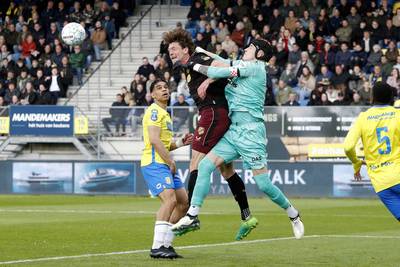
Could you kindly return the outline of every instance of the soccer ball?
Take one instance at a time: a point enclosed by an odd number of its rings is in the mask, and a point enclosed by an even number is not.
[[[64,26],[61,33],[61,37],[64,43],[68,45],[79,45],[83,42],[86,37],[86,33],[84,27],[78,23],[72,22]]]

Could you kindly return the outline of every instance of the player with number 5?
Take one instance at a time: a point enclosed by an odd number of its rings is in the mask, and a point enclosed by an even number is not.
[[[353,164],[355,180],[360,181],[362,178],[360,174],[361,165],[366,164],[368,169],[368,173],[376,193],[395,218],[400,221],[400,111],[390,105],[393,101],[393,88],[384,82],[377,82],[372,90],[374,106],[366,111],[361,113],[348,133],[345,140],[345,152],[347,156]],[[357,158],[355,148],[360,136],[363,144],[365,156],[365,162]]]

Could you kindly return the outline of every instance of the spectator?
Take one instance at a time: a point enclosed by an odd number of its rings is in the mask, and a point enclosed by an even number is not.
[[[28,68],[32,67],[31,66],[31,55],[35,56],[35,57],[39,55],[39,53],[36,48],[36,45],[33,39],[33,36],[29,34],[26,38],[22,43],[22,54],[21,56],[24,60]]]
[[[217,40],[216,35],[212,35],[211,37],[211,41],[208,43],[207,48],[206,50],[213,53],[216,53]]]
[[[328,80],[328,83],[325,84],[325,86],[327,86],[326,92],[325,93],[327,96],[328,101],[332,102],[330,103],[333,104],[337,99],[338,101],[338,95],[339,91],[334,89],[334,88],[329,82]]]
[[[334,87],[341,85],[345,86],[347,88],[350,77],[349,73],[344,71],[343,67],[340,65],[336,65],[335,68],[335,72],[331,80],[332,83]]]
[[[201,48],[205,49],[207,48],[207,44],[208,44],[206,40],[204,38],[202,33],[198,32],[196,35],[196,40],[194,42],[195,46],[201,47]]]
[[[371,102],[371,89],[372,87],[369,81],[364,81],[363,83],[363,87],[358,91],[358,95],[359,93],[361,99],[359,100],[365,105],[369,105]]]
[[[47,86],[45,87],[49,88],[49,90],[51,97],[51,103],[52,105],[56,105],[61,93],[62,89],[62,82],[61,77],[58,72],[57,66],[55,65],[53,65],[51,71],[51,77],[46,77]]]
[[[347,20],[343,18],[342,23],[342,27],[336,30],[335,34],[337,37],[339,42],[344,42],[349,43],[351,40],[352,29]]]
[[[93,43],[93,46],[95,54],[95,58],[97,61],[101,61],[102,60],[101,55],[101,50],[103,50],[105,49],[107,44],[106,41],[107,35],[105,31],[102,26],[100,21],[96,21],[95,26],[95,30],[92,34],[91,39]]]
[[[300,48],[296,42],[295,37],[293,37],[291,33],[288,29],[283,29],[285,30],[281,31],[279,40],[277,41],[283,44],[284,50],[290,53],[291,52],[295,52],[295,53],[299,52],[300,54]],[[296,61],[294,64],[297,63]],[[290,61],[290,56],[289,59]],[[291,63],[293,63],[292,61]]]
[[[144,90],[144,86],[141,82],[140,84],[138,84],[136,88],[133,92],[133,96],[135,101],[135,105],[138,106],[147,106],[148,104],[145,97],[146,97],[146,90]]]
[[[23,91],[21,95],[21,104],[24,105],[35,105],[38,100],[38,94],[34,89],[33,85],[31,82],[27,82]]]
[[[116,31],[115,25],[113,20],[110,19],[110,15],[106,15],[104,20],[103,23],[103,27],[105,30],[107,35],[107,39],[108,49],[112,50],[112,39],[115,37]]]
[[[299,95],[300,103],[305,100],[308,99],[311,93],[315,88],[316,82],[314,77],[310,70],[307,66],[303,66],[302,73],[299,79],[297,89],[297,95]]]
[[[391,86],[396,89],[397,93],[398,92],[400,91],[400,73],[399,69],[395,68],[393,68],[391,72],[391,73],[390,77],[389,75],[386,82]],[[399,95],[398,93],[397,95]]]
[[[381,60],[381,58],[383,54],[381,50],[381,47],[377,44],[376,43],[373,47],[373,51],[369,54],[367,61],[366,70],[367,73],[369,73],[372,71],[373,67],[379,64]]]
[[[322,105],[322,94],[324,94],[324,86],[320,84],[318,84],[316,88],[312,91],[310,95],[310,99],[308,103],[306,104],[309,106],[318,106]]]
[[[143,63],[139,68],[137,72],[137,74],[138,74],[143,77],[147,80],[150,74],[150,73],[154,73],[155,71],[154,67],[150,64],[148,59],[147,57],[143,57],[142,59],[142,63]]]
[[[366,53],[369,53],[372,49],[374,44],[372,40],[371,41],[370,32],[367,30],[366,29],[363,33],[363,37],[361,43],[361,45],[363,49]]]
[[[349,24],[353,31],[354,30],[358,27],[360,22],[361,22],[361,17],[358,13],[357,8],[354,6],[353,5],[350,9],[350,13],[346,18],[349,23]]]
[[[69,60],[71,65],[72,73],[77,76],[79,86],[83,84],[82,79],[83,74],[83,70],[85,66],[85,56],[81,51],[81,50],[80,46],[76,45],[75,47],[74,45],[74,53],[71,54]]]
[[[130,87],[130,91],[133,95],[137,87],[137,85],[143,83],[143,81],[139,73],[136,73],[134,76],[134,78],[132,82],[131,83]],[[151,76],[155,76],[154,73],[150,73],[149,77]],[[150,78],[149,79],[150,81]],[[154,79],[155,81],[155,78]],[[146,89],[147,91],[147,88]]]
[[[272,56],[268,63],[267,69],[267,73],[269,74],[270,79],[271,79],[273,84],[275,84],[278,82],[281,72],[281,71],[277,65],[276,64],[276,57],[274,56]]]
[[[204,15],[204,8],[202,5],[201,1],[197,0],[195,0],[187,16],[188,22],[186,26],[186,28],[195,28],[203,15]]]
[[[328,97],[326,93],[322,93],[321,96],[321,105],[324,106],[328,106],[332,104],[328,99]]]
[[[215,54],[216,54],[222,58],[227,59],[228,59],[228,55],[226,51],[222,48],[222,44],[218,43],[217,43],[215,47],[216,47],[216,51]]]
[[[129,92],[126,86],[123,86],[121,89],[121,93],[119,94],[121,94],[123,98],[125,103],[130,103],[133,98],[133,97],[132,93]]]
[[[228,55],[228,57],[232,57],[232,54],[236,52],[234,51],[238,51],[238,47],[234,41],[233,41],[229,35],[227,35],[225,39],[222,43],[222,49],[226,51]]]
[[[39,87],[41,83],[45,83],[45,78],[43,72],[43,70],[39,68],[38,68],[36,73],[36,77],[33,82],[33,83],[35,90],[39,90],[40,89]]]
[[[385,54],[385,55],[387,59],[390,63],[395,64],[398,56],[399,56],[399,52],[396,46],[396,45],[395,41],[391,40],[388,45],[388,48]]]
[[[332,50],[331,48],[331,44],[325,42],[323,51],[320,54],[320,64],[322,64],[327,65],[329,69],[333,70],[334,69],[335,61],[335,54]]]
[[[280,13],[279,9],[275,8],[273,11],[272,17],[271,17],[269,21],[270,27],[272,32],[279,32],[280,28],[284,25],[285,20],[283,16]]]
[[[334,105],[338,106],[347,105],[347,103],[344,98],[344,94],[341,92],[339,92],[338,95],[338,99],[333,102],[333,106]]]
[[[279,80],[278,85],[278,89],[276,93],[275,94],[275,102],[276,102],[278,106],[280,106],[288,102],[289,100],[289,96],[292,92],[292,88],[285,83],[285,81],[281,80]]]
[[[62,59],[62,65],[60,69],[61,83],[62,89],[61,87],[60,97],[66,97],[69,86],[73,83],[73,75],[71,67],[67,56],[64,56]]]
[[[363,50],[360,44],[356,43],[355,42],[354,49],[351,53],[350,61],[350,65],[348,65],[352,68],[356,65],[360,66],[362,68],[364,67],[367,61],[367,57],[368,57],[367,53],[364,51]]]
[[[382,56],[381,59],[381,64],[382,76],[383,80],[386,80],[389,75],[390,75],[393,68],[393,64],[389,62],[388,61],[386,57],[387,56]]]
[[[226,36],[230,34],[230,33],[226,24],[222,21],[221,20],[218,24],[218,29],[216,30],[217,40],[220,43],[222,43],[225,39]]]
[[[61,67],[62,63],[62,59],[65,55],[62,50],[62,49],[61,45],[56,45],[55,48],[55,50],[51,57],[51,61],[57,65],[57,67]]]
[[[50,93],[47,89],[44,83],[40,83],[39,86],[39,92],[38,99],[36,102],[37,105],[50,105],[52,101],[52,97]]]
[[[173,128],[174,132],[178,132],[179,130],[185,123],[188,118],[188,109],[184,107],[186,107],[190,105],[185,101],[185,97],[183,94],[179,94],[181,95],[178,95],[178,100],[177,102],[173,104],[173,110],[172,114],[173,120]]]
[[[50,30],[47,33],[46,38],[46,42],[50,44],[53,43],[56,38],[58,38],[59,34],[58,29],[57,31],[57,26],[55,22],[51,22],[50,26]]]
[[[285,70],[281,73],[280,80],[283,80],[287,85],[291,86],[295,86],[297,81],[295,72],[294,71],[293,65],[291,63],[287,63]]]
[[[20,100],[17,95],[13,95],[12,98],[10,105],[21,105]]]
[[[26,69],[24,69],[26,68],[22,69],[20,74],[17,78],[16,83],[16,87],[20,90],[25,87],[25,84],[31,79],[28,77],[28,73]]]
[[[238,20],[242,20],[244,16],[249,16],[250,12],[250,10],[248,6],[244,5],[243,0],[236,0],[237,4],[233,9],[233,13],[236,17]]]
[[[127,106],[123,99],[123,97],[121,94],[117,94],[116,99],[116,101],[112,103],[112,107],[109,110],[111,117],[105,118],[102,119],[103,124],[106,129],[107,133],[111,133],[110,125],[111,123],[115,123],[116,131],[116,135],[119,136],[120,125],[121,126],[122,124],[122,131],[124,135],[125,133],[126,125],[127,113],[127,109],[123,108]]]
[[[355,106],[361,106],[365,104],[361,101],[361,97],[357,92],[353,94],[353,100],[350,105]]]
[[[302,71],[304,67],[307,67],[310,71],[312,74],[314,71],[314,69],[315,67],[313,63],[309,58],[309,57],[308,53],[304,51],[305,52],[301,52],[301,56],[300,60],[297,64],[295,68],[296,76],[298,79],[302,74],[303,73]]]
[[[282,105],[285,106],[300,106],[299,102],[295,99],[297,99],[297,97],[296,93],[292,92],[289,94],[288,101]]]
[[[90,3],[86,3],[85,8],[82,13],[82,17],[84,22],[86,26],[91,27],[93,26],[93,23],[96,17],[96,13],[91,4]],[[107,16],[106,14],[105,16]]]
[[[157,79],[154,73],[150,73],[149,78],[145,84],[147,94],[148,93],[150,92],[150,87],[153,82]],[[140,82],[132,81],[130,89],[131,93],[136,87],[136,84],[141,82],[140,75],[136,74],[135,77],[135,78]],[[136,77],[137,75],[138,77],[138,78]],[[134,82],[136,83],[134,84],[133,84]]]
[[[350,76],[348,84],[349,85],[349,89],[356,92],[362,89],[363,83],[366,78],[365,72],[364,74],[359,66],[357,65],[351,70],[350,71]]]
[[[229,31],[229,32],[233,32],[233,31],[235,28],[236,24],[238,21],[237,17],[233,13],[233,9],[230,7],[228,7],[226,11],[226,14],[222,17],[222,21],[226,24]]]
[[[12,102],[12,98],[14,95],[18,97],[19,98],[21,94],[19,90],[16,87],[14,82],[10,82],[8,85],[8,90],[6,90],[4,97],[5,102],[10,103]]]
[[[245,35],[244,26],[243,22],[238,22],[235,29],[232,33],[231,37],[232,41],[234,41],[239,48],[243,48],[244,43],[244,39]],[[242,1],[240,0],[239,0],[237,1]]]
[[[293,10],[289,10],[288,15],[289,16],[285,19],[285,23],[284,24],[285,28],[289,30],[292,34],[295,32],[296,28],[296,23],[298,20],[298,19],[295,14]]]
[[[347,69],[349,65],[352,54],[348,49],[348,47],[347,43],[342,43],[341,46],[341,50],[336,53],[335,60],[335,65],[341,65],[343,69]]]
[[[320,68],[320,75],[319,73],[316,77],[316,82],[319,83],[323,81],[330,81],[333,75],[332,74],[326,65],[322,65]]]
[[[375,65],[377,66],[374,66],[373,71],[370,75],[368,80],[371,84],[372,88],[374,86],[376,82],[382,81],[383,78],[382,75],[381,67],[379,65]]]

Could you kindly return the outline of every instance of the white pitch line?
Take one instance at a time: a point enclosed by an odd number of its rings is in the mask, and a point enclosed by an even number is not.
[[[65,210],[59,209],[21,209],[0,209],[0,213],[34,213],[65,213],[63,214],[72,213],[97,214],[135,214],[154,215],[156,211],[144,211],[136,210],[131,211],[117,210],[113,211],[109,210],[83,210],[63,209]],[[361,214],[357,215],[351,214],[333,214],[329,217],[357,217],[380,218],[389,218],[391,215],[375,215]],[[229,212],[203,212],[200,214],[207,215],[236,215],[239,213]],[[259,212],[253,212],[252,215],[279,215],[286,216],[286,214],[279,212],[269,212],[265,213]],[[321,214],[307,214],[306,217],[327,217],[327,215]]]
[[[67,256],[51,257],[40,258],[19,260],[0,262],[0,265],[6,265],[24,263],[28,263],[48,261],[54,261],[74,259],[81,258],[85,258],[105,256],[121,255],[132,254],[136,254],[149,252],[149,249],[144,249],[142,250],[137,250],[116,252],[100,253],[87,254]],[[264,243],[276,241],[293,240],[295,237],[282,237],[278,238],[262,239],[255,240],[230,242],[210,244],[202,244],[198,245],[184,246],[176,247],[176,249],[183,249],[204,248],[224,246],[233,246],[238,245],[260,243]],[[367,239],[371,238],[376,239],[400,239],[400,236],[383,236],[361,235],[312,235],[308,236],[304,236],[303,239],[320,238],[363,238]]]

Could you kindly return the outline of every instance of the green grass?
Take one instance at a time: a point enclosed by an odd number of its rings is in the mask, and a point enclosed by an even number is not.
[[[113,255],[23,263],[14,265],[27,266],[202,266],[376,266],[399,266],[400,225],[388,212],[378,200],[330,199],[294,199],[293,203],[301,210],[306,229],[306,235],[324,235],[320,237],[311,237],[300,240],[286,239],[265,241],[256,243],[243,243],[210,247],[177,249],[185,258],[172,261],[150,259],[147,252],[119,255]],[[2,195],[0,199],[0,262],[26,259],[138,250],[149,249],[152,241],[154,214],[159,205],[157,199],[121,196],[116,197],[58,196],[14,196]],[[202,226],[201,230],[176,239],[174,246],[180,246],[232,242],[240,223],[240,218],[237,205],[231,198],[208,198],[202,211],[201,220]],[[265,199],[254,198],[249,201],[253,214],[258,218],[260,225],[243,241],[288,237],[292,236],[291,227],[285,213]],[[380,238],[368,238],[359,236],[377,236]],[[381,238],[381,236],[392,237],[397,238]]]

